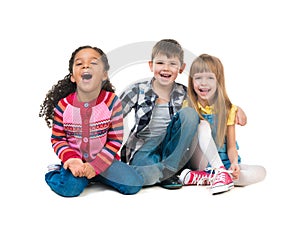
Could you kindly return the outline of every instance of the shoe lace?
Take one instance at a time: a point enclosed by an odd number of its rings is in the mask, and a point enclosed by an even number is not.
[[[209,178],[210,185],[212,188],[213,184],[217,181],[220,181],[225,182],[226,180],[225,172],[226,173],[232,178],[232,174],[231,176],[232,170],[227,170],[224,168],[216,168],[208,167],[204,170],[209,171],[210,171]]]
[[[210,175],[212,174],[207,175],[209,176],[205,175],[195,175],[193,179],[193,183],[198,182],[196,184],[198,185],[196,186],[203,185],[208,185],[210,181]]]

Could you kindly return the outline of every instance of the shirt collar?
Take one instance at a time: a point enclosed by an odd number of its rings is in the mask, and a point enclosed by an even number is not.
[[[209,106],[208,104],[206,107],[203,107],[198,101],[198,107],[201,111],[202,112],[205,114],[212,114],[213,113],[214,109],[213,105]]]

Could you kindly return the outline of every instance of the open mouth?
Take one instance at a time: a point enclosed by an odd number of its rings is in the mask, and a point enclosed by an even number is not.
[[[209,93],[210,89],[206,88],[202,88],[198,90],[201,92],[200,93],[204,95],[207,95]]]
[[[92,74],[86,73],[82,75],[82,79],[84,80],[88,80],[92,78]]]
[[[166,78],[170,78],[172,76],[169,74],[160,74],[161,77]]]

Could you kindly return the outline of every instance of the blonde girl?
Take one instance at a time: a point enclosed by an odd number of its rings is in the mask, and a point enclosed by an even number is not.
[[[241,164],[241,159],[238,153],[238,146],[236,141],[235,126],[235,122],[237,107],[231,103],[226,90],[225,84],[224,69],[220,60],[216,57],[206,54],[202,54],[193,61],[190,70],[190,74],[188,82],[188,90],[189,100],[183,104],[193,107],[201,118],[198,130],[198,137],[193,158],[191,162],[191,168],[197,169],[193,171],[184,171],[195,179],[198,174],[198,180],[202,180],[199,174],[203,175],[204,169],[208,166],[208,162],[204,156],[208,153],[218,153],[223,165],[231,174],[235,186],[246,186],[261,181],[265,178],[266,172],[265,168],[261,166]],[[208,134],[206,137],[201,131],[210,126],[213,141]],[[192,181],[186,181],[186,184],[192,184]],[[213,158],[218,161],[218,155]],[[194,179],[193,184],[196,183]]]

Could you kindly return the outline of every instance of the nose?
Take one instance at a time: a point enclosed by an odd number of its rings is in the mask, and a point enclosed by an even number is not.
[[[204,86],[208,83],[207,82],[205,78],[200,78],[202,79],[199,79],[197,83],[198,83],[198,85]]]
[[[168,63],[164,63],[163,66],[164,71],[165,70],[169,70],[170,66],[170,64]]]
[[[83,63],[82,66],[83,69],[89,68],[89,64],[87,63]]]
[[[203,83],[208,84],[209,84],[209,78],[205,77],[203,80]]]

